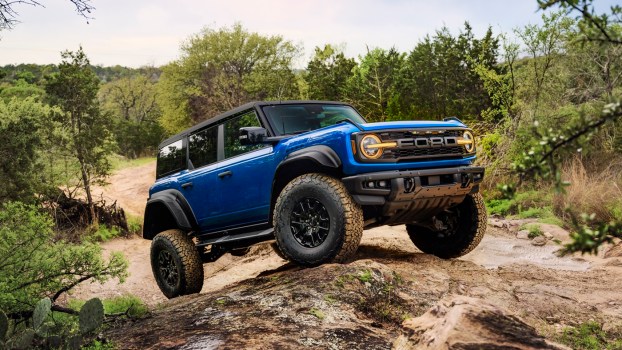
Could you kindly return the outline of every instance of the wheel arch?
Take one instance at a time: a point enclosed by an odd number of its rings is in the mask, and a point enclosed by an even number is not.
[[[304,174],[311,173],[322,173],[339,179],[343,177],[341,160],[335,151],[327,145],[317,145],[298,150],[288,155],[279,165],[276,169],[272,186],[270,214],[270,222],[272,221],[273,213],[277,198],[285,186],[295,178]]]
[[[194,215],[187,201],[179,191],[175,190],[166,190],[153,194],[147,203],[145,211],[143,230],[143,238],[151,240],[160,232],[171,229],[179,229],[185,232],[189,232],[195,230],[198,226]]]

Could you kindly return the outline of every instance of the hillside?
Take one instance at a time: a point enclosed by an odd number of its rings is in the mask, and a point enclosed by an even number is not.
[[[486,236],[478,248],[459,260],[443,260],[419,252],[409,240],[404,228],[400,226],[367,230],[355,259],[349,264],[332,264],[310,269],[301,269],[279,258],[268,243],[254,247],[245,257],[235,257],[227,254],[214,263],[205,265],[205,283],[201,294],[167,301],[160,293],[151,274],[149,262],[149,242],[139,238],[114,240],[103,244],[105,251],[123,251],[130,262],[130,276],[125,284],[86,285],[76,293],[77,297],[107,297],[129,293],[139,295],[148,305],[156,306],[150,317],[106,331],[106,336],[123,348],[173,348],[196,349],[280,348],[387,349],[398,343],[404,346],[413,346],[412,330],[406,326],[424,321],[417,318],[427,311],[457,305],[450,301],[456,296],[474,298],[476,304],[505,310],[512,321],[516,315],[539,333],[556,340],[565,327],[577,326],[589,321],[599,322],[610,334],[622,330],[622,291],[614,287],[622,284],[622,259],[618,257],[592,256],[559,257],[554,254],[558,247],[552,240],[543,246],[535,246],[531,240],[516,238],[516,232],[523,221],[491,219]],[[102,189],[105,197],[114,198],[131,213],[141,213],[149,184],[153,178],[153,163],[142,166],[123,169],[110,179],[111,185]],[[568,232],[554,225],[542,225],[543,229],[562,241],[568,240]],[[490,338],[490,344],[500,341]]]

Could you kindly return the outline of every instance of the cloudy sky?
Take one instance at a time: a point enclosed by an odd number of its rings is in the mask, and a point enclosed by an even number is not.
[[[342,45],[347,55],[354,57],[365,52],[366,46],[388,48],[394,46],[402,51],[410,51],[422,37],[445,25],[454,33],[458,33],[465,20],[470,22],[477,36],[481,36],[490,24],[496,33],[507,32],[522,25],[540,23],[541,12],[537,12],[537,0],[440,0],[436,1],[406,0],[219,0],[91,0],[96,9],[88,21],[76,14],[72,4],[67,0],[41,0],[45,8],[16,4],[20,22],[13,30],[0,32],[0,65],[19,63],[59,63],[61,50],[75,50],[81,44],[93,64],[112,65],[118,64],[133,67],[164,64],[178,58],[180,43],[206,26],[216,28],[240,22],[246,29],[264,34],[278,34],[304,47],[305,55],[300,59],[303,64],[316,47],[329,43]],[[598,4],[606,6],[615,0],[600,0]]]

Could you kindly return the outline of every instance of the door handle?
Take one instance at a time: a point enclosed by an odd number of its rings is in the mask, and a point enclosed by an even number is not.
[[[184,189],[188,188],[193,186],[193,183],[191,182],[186,182],[188,183],[184,183],[180,186]]]
[[[219,179],[220,178],[223,178],[229,176],[233,175],[232,174],[232,171],[228,170],[223,172],[222,172],[218,174]]]

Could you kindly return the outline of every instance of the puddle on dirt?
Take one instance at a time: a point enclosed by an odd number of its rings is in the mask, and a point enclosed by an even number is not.
[[[494,236],[485,236],[479,246],[461,259],[475,263],[489,269],[493,269],[502,266],[517,264],[531,264],[545,268],[572,271],[587,271],[591,264],[587,261],[570,256],[566,257],[559,257],[554,253],[561,248],[550,243],[545,246],[533,246],[529,240],[522,240],[514,238],[510,238]]]

